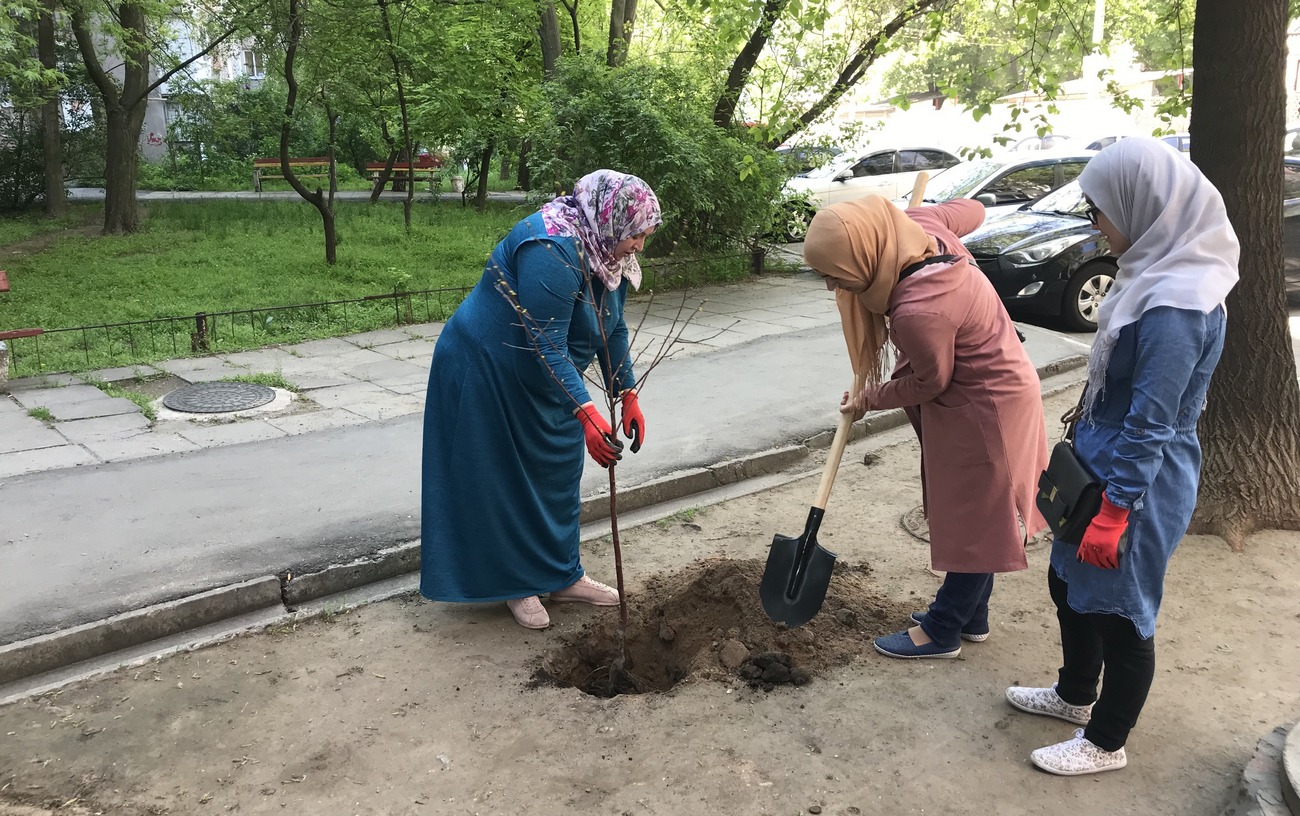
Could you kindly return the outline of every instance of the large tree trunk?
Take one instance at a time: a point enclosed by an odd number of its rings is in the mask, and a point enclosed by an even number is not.
[[[620,67],[626,63],[634,26],[638,0],[612,0],[607,57],[607,67]]]
[[[149,93],[211,52],[234,33],[234,27],[229,27],[204,48],[150,82],[151,41],[144,8],[136,2],[121,2],[115,10],[120,29],[117,45],[122,59],[124,79],[120,85],[108,72],[96,52],[93,27],[84,7],[77,3],[68,4],[69,19],[84,65],[103,102],[106,113],[105,234],[133,233],[139,226],[136,199],[139,136],[143,125]]]
[[[43,140],[44,192],[46,214],[52,217],[61,215],[67,211],[68,205],[63,180],[63,166],[61,136],[61,119],[59,95],[56,91],[42,107],[41,114]],[[37,22],[37,48],[39,61],[44,69],[53,70],[57,68],[57,58],[52,0],[46,0]]]
[[[548,81],[554,78],[557,63],[562,51],[557,12],[554,2],[546,2],[540,11],[539,37],[543,62],[543,78]]]
[[[104,234],[130,234],[139,229],[136,189],[139,156],[138,139],[142,127],[145,110],[143,104],[128,110],[119,105],[107,109]]]
[[[735,59],[728,75],[726,83],[716,103],[713,118],[714,124],[720,128],[727,128],[732,122],[740,96],[759,57],[770,38],[773,27],[788,4],[790,0],[767,0],[764,6],[758,23],[747,42]]]
[[[1222,193],[1227,210],[1241,243],[1240,282],[1229,298],[1225,353],[1212,382],[1207,409],[1200,424],[1205,464],[1192,531],[1220,535],[1236,550],[1253,531],[1270,528],[1300,529],[1300,395],[1288,333],[1284,282],[1281,203],[1285,88],[1287,0],[1198,0],[1193,45],[1194,62],[1193,109],[1191,120],[1192,158]]]

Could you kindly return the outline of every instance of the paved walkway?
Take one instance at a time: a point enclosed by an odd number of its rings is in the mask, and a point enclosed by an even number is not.
[[[422,412],[428,369],[442,324],[430,323],[236,353],[177,359],[160,363],[11,381],[11,397],[0,401],[0,478],[72,467],[125,461],[261,441],[407,416]],[[839,325],[833,299],[815,275],[771,275],[744,282],[635,300],[628,308],[627,321],[636,335],[632,352],[639,372],[660,353],[676,360],[806,329]],[[160,398],[154,402],[160,418],[151,424],[134,401],[111,396],[85,381],[96,380],[137,388],[140,381],[154,379],[153,391],[254,374],[278,374],[299,390],[278,410],[256,410],[234,415],[183,414],[163,409]],[[1086,345],[1058,335],[1061,356],[1082,351]],[[1050,335],[1039,328],[1035,340],[1044,341]],[[653,377],[648,392],[656,399]]]
[[[283,409],[218,423],[166,418],[150,424],[131,401],[110,398],[92,385],[26,380],[0,401],[0,661],[28,661],[25,643],[55,631],[60,639],[85,623],[81,646],[103,644],[98,623],[114,615],[214,591],[234,601],[245,581],[255,603],[280,599],[283,575],[300,576],[361,559],[372,563],[419,537],[420,416],[427,369],[441,326],[430,324],[228,355],[174,360],[151,366],[168,383],[202,382],[236,374],[279,373],[302,392]],[[793,465],[836,425],[838,397],[851,378],[833,299],[814,275],[799,272],[633,301],[628,312],[636,351],[650,354],[676,333],[672,322],[693,315],[669,358],[651,372],[642,402],[649,420],[646,447],[617,466],[621,508],[685,496]],[[1040,369],[1077,359],[1088,347],[1078,338],[1026,325],[1028,354]],[[608,486],[609,473],[589,463],[580,491],[595,509]],[[197,625],[174,609],[166,631]],[[133,369],[98,372],[105,379],[135,376]],[[143,632],[160,623],[163,614],[151,613]],[[53,418],[44,422],[28,412],[42,408]],[[502,498],[484,494],[485,513]],[[414,569],[402,554],[394,569]]]

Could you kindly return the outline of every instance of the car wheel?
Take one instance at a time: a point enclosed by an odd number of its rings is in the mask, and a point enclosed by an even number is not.
[[[785,222],[784,237],[788,243],[797,243],[805,240],[809,225],[815,212],[809,208],[801,206],[795,206],[788,209]]]
[[[1061,312],[1061,320],[1069,330],[1083,332],[1096,330],[1099,310],[1105,296],[1114,284],[1115,268],[1103,263],[1093,263],[1084,266],[1073,275],[1067,285],[1064,293]]]

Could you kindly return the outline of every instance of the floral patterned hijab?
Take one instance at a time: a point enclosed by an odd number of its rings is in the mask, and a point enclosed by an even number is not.
[[[618,288],[625,276],[634,289],[638,289],[641,281],[641,270],[636,255],[632,254],[620,261],[614,258],[614,247],[621,241],[635,236],[662,223],[660,206],[656,196],[647,183],[637,177],[608,170],[598,170],[581,178],[575,183],[572,195],[559,197],[541,207],[541,212],[548,236],[572,236],[578,239],[581,251],[594,274],[612,291]]]

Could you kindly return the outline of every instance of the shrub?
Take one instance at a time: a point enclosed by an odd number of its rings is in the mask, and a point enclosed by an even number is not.
[[[664,210],[664,225],[649,244],[649,254],[665,254],[675,247],[713,252],[746,244],[767,233],[773,220],[774,202],[786,176],[776,156],[746,133],[722,130],[711,122],[712,102],[679,67],[634,63],[616,70],[580,57],[563,62],[557,79],[548,85],[549,111],[535,126],[530,161],[535,189],[556,193],[570,188],[576,179],[595,169],[607,168],[637,175],[652,185]]]

